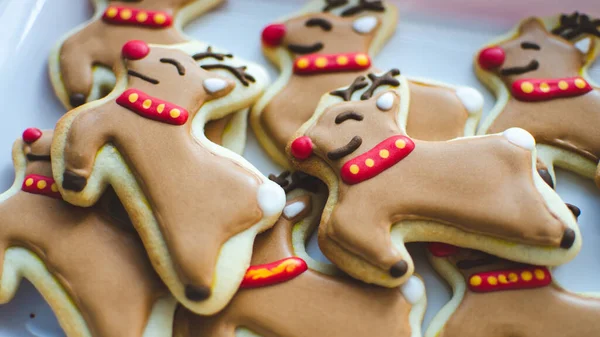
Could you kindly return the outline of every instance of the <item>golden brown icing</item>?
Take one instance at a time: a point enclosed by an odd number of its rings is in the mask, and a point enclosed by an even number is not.
[[[454,227],[466,232],[532,245],[564,246],[563,237],[574,237],[574,233],[547,205],[534,183],[531,152],[512,143],[506,137],[499,135],[482,138],[467,138],[444,142],[415,141],[415,149],[404,159],[372,178],[354,185],[345,184],[340,177],[342,166],[349,160],[368,151],[389,137],[404,134],[395,121],[401,98],[393,91],[386,91],[374,96],[368,100],[345,102],[331,106],[302,133],[312,139],[314,155],[331,167],[337,176],[337,200],[330,217],[321,224],[319,232],[320,247],[335,264],[336,256],[327,251],[330,244],[342,248],[347,254],[358,256],[374,266],[386,271],[401,261],[401,253],[392,246],[390,231],[392,225],[403,220],[423,220]],[[335,160],[329,159],[327,154],[346,145],[349,140],[359,136],[362,142],[353,152]],[[335,118],[348,110],[364,116],[362,121],[352,120],[337,124]],[[378,100],[384,95],[394,95],[393,106],[386,112],[378,108]],[[314,165],[300,165],[308,174],[319,175]],[[570,239],[565,249],[574,243]]]
[[[549,144],[575,153],[595,162],[600,159],[600,137],[596,129],[600,123],[600,91],[596,89],[584,95],[536,102],[520,101],[511,96],[487,131],[489,133],[496,133],[515,126],[528,130],[535,138],[538,143]],[[581,70],[588,61],[587,56],[575,47],[573,43],[547,31],[542,22],[534,17],[522,23],[515,37],[498,45],[505,53],[505,61],[501,66],[491,71],[503,81],[509,89],[515,81],[525,79],[556,79],[580,76]],[[512,68],[526,66],[533,61],[539,62],[537,69],[514,75],[502,75],[500,71]],[[521,45],[525,42],[539,45],[539,49],[524,49]]]
[[[346,277],[332,277],[310,269],[295,278],[286,282],[261,288],[239,290],[227,308],[213,317],[196,316],[182,308],[177,311],[175,322],[175,335],[181,337],[220,336],[234,336],[236,328],[247,328],[263,337],[340,336],[411,336],[411,329],[408,318],[411,307],[398,289],[388,289],[364,284]],[[288,205],[298,202],[306,204],[305,210],[291,219],[282,216],[275,226],[258,237],[254,247],[252,265],[268,263],[295,255],[292,245],[292,227],[310,214],[321,214],[323,202],[315,205],[307,195],[288,201]],[[313,221],[318,222],[320,217],[316,216]]]
[[[391,20],[392,16],[379,12],[367,12],[351,16],[342,17],[329,13],[316,13],[306,14],[284,21],[285,35],[281,43],[294,59],[303,55],[289,50],[291,46],[311,46],[318,42],[324,44],[317,54],[368,53],[374,38],[382,25],[382,20]],[[260,124],[265,133],[271,138],[277,148],[283,153],[288,142],[301,125],[311,117],[322,95],[352,82],[357,77],[377,70],[372,68],[367,70],[305,75],[292,74],[285,86],[272,99],[260,113]],[[410,81],[410,104],[407,125],[408,134],[418,139],[431,140],[445,140],[464,135],[464,128],[468,115],[463,105],[451,89]],[[355,20],[362,16],[373,16],[379,20],[377,27],[367,34],[362,34],[355,31],[353,27]],[[331,24],[332,29],[328,31],[312,26],[307,26],[308,21],[316,19],[325,20]],[[387,11],[394,10],[391,4],[385,4]],[[281,67],[293,67],[282,63]]]
[[[202,289],[211,288],[216,261],[223,243],[235,235],[253,226],[260,220],[263,214],[257,200],[257,190],[261,180],[257,175],[231,160],[213,153],[191,135],[191,124],[196,113],[204,103],[228,94],[235,84],[227,80],[227,86],[220,91],[212,94],[204,90],[203,83],[206,79],[217,77],[199,68],[191,57],[178,50],[152,46],[149,55],[140,60],[126,62],[127,68],[161,82],[155,85],[133,76],[129,77],[128,88],[135,88],[150,95],[183,107],[190,113],[188,122],[180,127],[145,118],[119,105],[113,100],[109,100],[98,106],[73,112],[75,116],[70,121],[64,153],[65,177],[70,174],[85,180],[90,176],[98,150],[110,142],[115,146],[133,173],[153,212],[181,282]],[[162,58],[170,58],[178,61],[186,70],[184,75],[180,75],[175,67],[158,62]],[[231,210],[233,200],[244,200],[235,206],[235,211]],[[137,210],[128,208],[130,214]],[[63,187],[70,181],[65,179]],[[65,118],[71,118],[68,113]]]
[[[464,337],[487,336],[493,337],[516,336],[529,337],[540,336],[549,337],[590,336],[595,334],[600,328],[600,300],[571,293],[553,283],[547,286],[533,289],[525,289],[480,293],[472,292],[468,287],[461,302],[441,330],[438,336],[443,337]],[[470,275],[481,272],[524,267],[525,265],[497,258],[472,250],[460,249],[459,254],[446,258],[465,278],[466,283]],[[472,268],[458,268],[456,264],[475,261],[487,258],[488,263]]]
[[[168,296],[168,292],[152,268],[137,234],[127,229],[130,225],[126,218],[114,218],[108,208],[116,197],[111,193],[105,194],[98,205],[91,208],[77,208],[61,200],[41,195],[20,191],[0,204],[0,275],[3,268],[5,251],[12,247],[21,247],[29,250],[42,260],[48,270],[61,285],[82,315],[92,335],[102,337],[125,336],[142,336],[154,304],[160,297]],[[17,146],[22,147],[23,153],[49,157],[52,131],[44,131],[43,137],[29,145],[19,141]],[[31,161],[27,160],[26,174],[52,176],[50,162],[41,160]]]

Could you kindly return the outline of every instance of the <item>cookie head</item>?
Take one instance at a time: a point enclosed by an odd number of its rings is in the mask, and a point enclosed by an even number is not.
[[[386,11],[393,11],[381,1],[324,1],[320,0],[311,2],[311,11],[300,16],[292,18],[284,22],[270,25],[263,30],[262,37],[263,45],[268,48],[281,47],[285,48],[294,55],[305,55],[317,53],[322,54],[333,54],[367,52],[373,40],[381,28],[384,20],[393,21]]]
[[[22,152],[26,159],[27,171],[36,171],[31,173],[41,174],[43,175],[52,176],[51,171],[50,155],[53,132],[52,130],[41,130],[37,128],[27,128],[22,134],[21,140]]]
[[[589,53],[593,46],[593,40],[589,33],[576,33],[584,28],[573,27],[565,31],[562,25],[549,32],[544,22],[536,18],[529,18],[520,24],[514,36],[510,39],[499,44],[486,47],[479,52],[476,59],[479,68],[485,71],[493,73],[509,84],[515,81],[525,79],[541,79],[566,78],[577,76],[580,70],[588,60]]]

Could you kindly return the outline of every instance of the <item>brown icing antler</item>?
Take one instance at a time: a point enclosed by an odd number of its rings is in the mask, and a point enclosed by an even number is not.
[[[233,74],[244,86],[248,86],[250,82],[254,83],[256,81],[254,77],[246,72],[247,67],[245,66],[235,67],[223,64],[209,64],[205,65],[200,66],[205,70],[222,69],[227,70]]]
[[[379,0],[376,1],[360,0],[359,4],[353,7],[351,7],[341,13],[342,17],[352,16],[364,11],[368,11],[381,12],[385,11],[385,7],[383,6],[383,2]]]
[[[338,96],[340,97],[345,101],[350,101],[353,94],[357,91],[364,88],[369,84],[366,80],[365,76],[358,76],[354,81],[348,88],[341,90],[336,90],[331,92],[330,94],[334,96]]]
[[[600,19],[591,20],[589,16],[585,14],[582,14],[575,12],[570,15],[563,14],[560,18],[560,26],[552,30],[552,34],[558,35],[568,40],[572,40],[583,34],[589,34],[600,37]]]
[[[400,81],[394,77],[400,75],[400,71],[397,69],[392,69],[379,77],[373,73],[367,75],[372,82],[371,86],[365,91],[361,97],[361,100],[367,100],[371,98],[378,87],[386,85],[396,86],[396,87],[400,85]]]
[[[209,46],[206,51],[206,52],[199,53],[192,55],[192,58],[197,61],[200,60],[207,58],[214,58],[220,61],[222,61],[226,58],[233,58],[233,55],[231,54],[216,53],[212,51],[212,46]]]
[[[317,193],[319,189],[319,185],[322,183],[318,179],[305,173],[298,171],[292,173],[289,171],[285,171],[277,176],[273,174],[269,174],[268,178],[282,187],[286,193],[288,193],[298,188],[300,188],[313,193]],[[290,178],[288,181],[288,177]]]
[[[333,9],[344,6],[348,4],[348,0],[326,0],[326,6],[323,10],[323,12],[327,12]]]

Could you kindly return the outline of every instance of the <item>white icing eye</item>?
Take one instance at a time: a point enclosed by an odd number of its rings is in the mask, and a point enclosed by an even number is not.
[[[377,18],[373,16],[365,16],[355,20],[353,24],[353,28],[357,33],[362,34],[367,34],[371,33],[376,26],[377,26],[378,22]]]
[[[533,150],[536,144],[535,140],[531,134],[525,130],[520,128],[515,127],[507,130],[503,132],[503,136],[508,140],[515,145],[527,150]]]
[[[285,207],[283,211],[285,217],[289,219],[293,218],[302,212],[305,208],[305,207],[304,203],[300,202],[295,202]]]
[[[393,107],[394,101],[394,96],[391,92],[387,92],[379,97],[377,100],[376,104],[379,109],[383,111],[388,111]]]
[[[205,89],[207,92],[212,94],[217,93],[227,88],[228,84],[225,80],[217,78],[210,78],[205,80],[204,79],[203,85]]]
[[[469,114],[477,114],[481,112],[483,108],[484,103],[484,99],[480,92],[472,88],[468,87],[462,87],[456,90],[456,94]]]
[[[416,276],[411,276],[400,288],[402,293],[407,301],[411,304],[415,304],[421,300],[425,293],[425,288],[423,283],[421,279]]]

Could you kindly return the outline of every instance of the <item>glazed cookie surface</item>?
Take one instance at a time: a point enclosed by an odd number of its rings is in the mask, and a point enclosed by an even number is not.
[[[352,82],[357,76],[375,72],[372,59],[394,32],[398,19],[397,9],[389,2],[356,0],[342,1],[313,0],[297,14],[265,28],[262,34],[263,50],[267,57],[279,67],[281,72],[279,78],[251,110],[251,125],[260,143],[274,161],[285,167],[290,167],[285,154],[285,147],[299,127],[311,117],[322,95]],[[401,118],[408,126],[410,135],[419,139],[444,140],[466,135],[473,135],[483,106],[483,99],[480,93],[471,88],[453,86],[422,79],[411,79],[407,88],[411,96],[402,102],[410,107]]]
[[[413,263],[405,248],[405,242],[422,241],[441,241],[478,249],[523,262],[557,265],[571,260],[580,249],[581,240],[575,218],[556,193],[541,178],[535,167],[535,141],[525,130],[514,128],[500,134],[481,137],[466,137],[448,141],[422,141],[408,137],[399,121],[405,107],[403,103],[406,82],[396,69],[383,73],[373,73],[357,78],[352,85],[324,95],[313,117],[301,127],[288,147],[288,152],[296,168],[321,179],[328,185],[330,194],[319,229],[319,245],[326,257],[352,276],[369,283],[392,287],[403,284],[413,272]]]
[[[133,1],[92,0],[96,13],[92,19],[69,33],[58,43],[50,55],[49,64],[50,77],[56,94],[65,107],[69,109],[106,96],[113,88],[116,80],[112,68],[120,62],[122,46],[129,40],[142,40],[147,42],[168,45],[185,43],[194,40],[182,33],[182,27],[190,21],[223,2],[222,0],[147,0]],[[247,107],[233,115],[207,124],[206,134],[211,141],[225,146],[238,153],[242,153],[245,143],[248,109]],[[231,53],[215,48],[221,58],[232,58]],[[258,85],[262,91],[266,83],[262,82],[256,83],[250,82],[246,85]],[[239,60],[247,65],[248,61]]]
[[[480,80],[494,92],[498,101],[477,133],[484,134],[501,132],[512,127],[521,127],[531,132],[537,143],[539,159],[548,167],[550,174],[554,179],[554,166],[560,166],[593,179],[600,185],[597,170],[600,153],[598,130],[600,126],[600,90],[588,76],[587,71],[598,55],[600,38],[599,21],[587,15],[576,13],[546,19],[530,18],[523,21],[511,32],[484,47],[477,55],[474,62],[476,73]]]
[[[173,315],[177,304],[152,268],[139,237],[130,228],[131,224],[120,208],[114,192],[108,191],[102,196],[98,204],[89,208],[78,208],[63,201],[52,176],[50,158],[50,148],[53,132],[30,128],[25,131],[21,140],[16,141],[13,147],[13,156],[16,178],[12,188],[0,195],[0,303],[7,303],[15,294],[22,278],[29,280],[38,290],[50,305],[56,315],[61,326],[69,337],[111,337],[115,336],[154,337],[171,336]]]
[[[290,182],[281,176],[276,180],[285,182],[288,200],[281,217],[273,228],[259,235],[255,243],[252,264],[246,274],[241,289],[223,311],[212,317],[196,316],[180,307],[176,316],[175,337],[201,337],[205,336],[224,337],[244,336],[279,337],[381,336],[414,337],[421,336],[420,324],[425,310],[426,301],[423,283],[417,276],[413,276],[408,285],[398,289],[389,289],[365,284],[347,277],[332,266],[312,260],[306,253],[305,244],[318,223],[327,198],[326,187],[315,179],[294,173]]]
[[[247,105],[259,94],[257,87],[243,85],[244,81],[264,81],[264,75],[259,69],[227,66],[208,56],[212,51],[189,44],[174,46],[149,45],[142,41],[130,41],[123,46],[123,60],[116,72],[119,80],[116,89],[107,97],[72,110],[59,121],[52,148],[54,177],[65,200],[83,207],[93,205],[109,183],[114,188],[142,239],[155,269],[177,299],[187,307],[200,314],[211,314],[223,308],[236,291],[250,261],[252,245],[255,235],[274,224],[285,204],[285,195],[280,187],[263,176],[243,158],[207,140],[203,134],[205,122]],[[212,60],[199,68],[196,61],[200,59]]]
[[[552,271],[547,267],[522,264],[506,260],[478,251],[441,244],[431,243],[429,247],[429,257],[436,271],[449,283],[453,290],[452,298],[435,317],[426,332],[425,337],[471,337],[482,336],[497,337],[512,336],[535,337],[570,337],[595,335],[600,328],[600,296],[593,294],[576,294],[564,289],[553,280]]]

